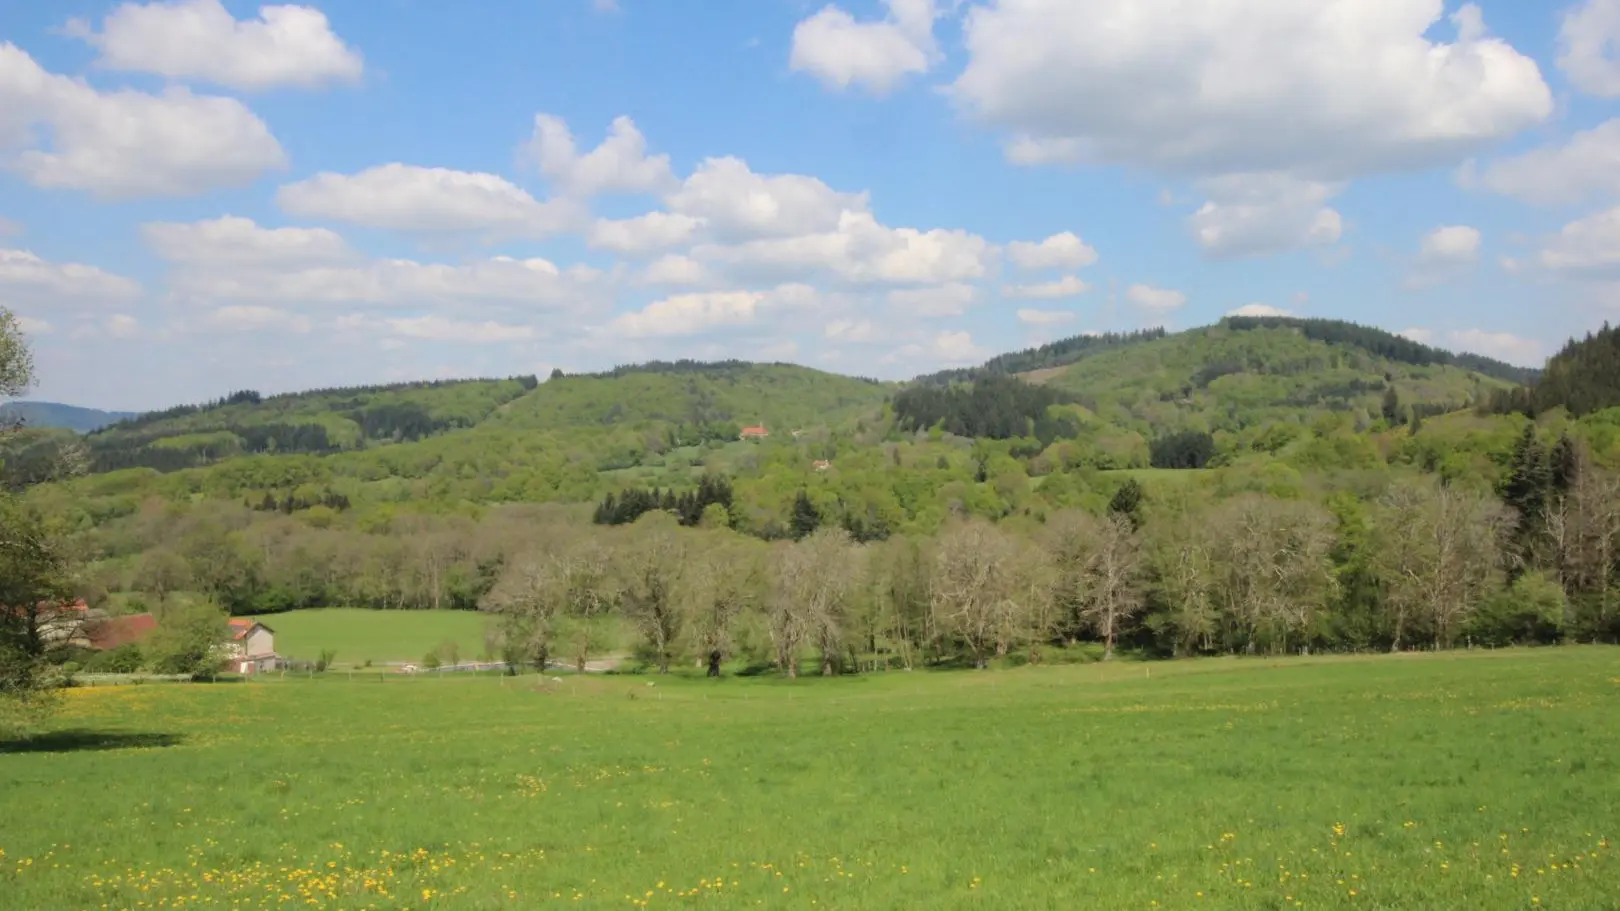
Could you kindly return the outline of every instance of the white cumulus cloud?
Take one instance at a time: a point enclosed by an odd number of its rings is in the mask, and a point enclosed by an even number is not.
[[[934,317],[957,316],[967,311],[978,299],[978,288],[964,283],[954,282],[938,286],[895,290],[888,293],[887,300],[890,307],[910,315],[921,317]]]
[[[96,64],[108,69],[151,73],[171,79],[203,81],[241,90],[262,90],[280,86],[315,87],[334,81],[356,81],[364,71],[362,57],[334,34],[325,15],[315,7],[286,4],[261,6],[257,19],[237,21],[219,0],[167,0],[149,3],[122,3],[106,16],[98,33],[82,20],[71,20],[66,32],[82,38],[101,51]]]
[[[1019,321],[1029,325],[1055,325],[1071,321],[1077,317],[1072,311],[1039,309],[1019,309],[1015,312]]]
[[[648,155],[645,138],[629,117],[621,116],[613,120],[607,137],[591,151],[581,154],[565,121],[553,115],[536,114],[533,134],[526,148],[527,155],[559,191],[576,196],[590,196],[607,193],[636,194],[665,192],[675,183],[668,155]]]
[[[1620,97],[1620,0],[1586,0],[1564,12],[1560,25],[1557,65],[1577,88],[1588,94],[1605,98]]]
[[[1141,309],[1153,312],[1166,312],[1178,309],[1187,303],[1186,295],[1180,291],[1159,288],[1144,284],[1133,284],[1126,290],[1126,300]]]
[[[932,30],[938,13],[935,0],[884,0],[888,16],[880,21],[861,21],[840,7],[829,4],[794,27],[789,68],[812,75],[830,88],[844,90],[857,85],[878,96],[892,91],[906,76],[926,73],[940,56]]]
[[[1553,98],[1534,60],[1487,33],[1477,7],[1465,3],[1451,18],[1452,42],[1430,37],[1445,10],[1440,0],[1202,0],[1090,0],[1081,9],[1071,0],[1008,0],[971,7],[963,27],[968,63],[949,91],[969,117],[1011,135],[1010,155],[1030,163],[1066,160],[1125,165],[1194,176],[1281,171],[1311,180],[1336,181],[1371,173],[1428,167],[1449,162],[1550,116]]]
[[[1335,185],[1298,179],[1283,173],[1229,175],[1198,181],[1198,187],[1210,197],[1187,221],[1196,241],[1210,255],[1218,257],[1240,257],[1272,254],[1306,246],[1328,245],[1339,241],[1343,230],[1341,214],[1324,204],[1341,189]]]
[[[1004,296],[1016,298],[1040,300],[1053,300],[1077,296],[1089,290],[1089,285],[1074,275],[1066,275],[1054,281],[1030,284],[1005,286],[1002,290]]]
[[[1232,317],[1291,317],[1296,314],[1288,310],[1261,303],[1249,303],[1226,312],[1225,316]]]
[[[701,220],[722,239],[738,240],[762,237],[796,236],[834,230],[846,212],[862,213],[868,209],[867,194],[837,192],[817,178],[792,174],[764,175],[753,172],[745,161],[733,157],[707,158],[665,201],[673,212]]]
[[[1091,265],[1098,260],[1097,251],[1072,232],[1062,232],[1037,243],[1018,241],[1007,244],[1008,257],[1021,268],[1031,270],[1061,268],[1076,269]]]
[[[284,212],[302,217],[330,219],[375,228],[427,232],[467,231],[542,237],[580,224],[584,211],[569,199],[538,201],[527,192],[498,175],[393,163],[372,167],[352,175],[325,172],[280,188],[275,199]]]
[[[1561,205],[1579,203],[1594,197],[1620,197],[1620,117],[1590,129],[1577,132],[1565,142],[1492,162],[1480,170],[1470,163],[1459,172],[1459,182],[1466,187],[1476,186],[1534,205]]]
[[[286,155],[265,124],[237,99],[194,94],[184,87],[170,87],[156,95],[129,89],[101,92],[82,80],[49,73],[13,44],[0,42],[0,168],[16,172],[38,188],[80,190],[105,199],[198,195],[211,190],[246,185],[266,172],[286,167]],[[49,143],[41,142],[38,126],[48,130]]]

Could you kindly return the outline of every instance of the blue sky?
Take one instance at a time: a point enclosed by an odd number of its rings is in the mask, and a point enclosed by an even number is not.
[[[122,3],[64,1],[0,6],[0,303],[20,316],[40,361],[35,397],[110,408],[152,408],[252,387],[265,392],[407,379],[592,369],[656,357],[779,359],[860,375],[901,377],[1084,331],[1207,324],[1234,310],[1347,318],[1527,364],[1611,317],[1620,289],[1620,0],[1542,4],[1510,0],[1209,0],[1190,15],[1174,0],[708,0],[701,8],[658,0],[321,0],[277,6],[217,0]]]

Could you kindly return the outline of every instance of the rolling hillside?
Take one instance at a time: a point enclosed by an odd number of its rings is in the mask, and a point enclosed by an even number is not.
[[[87,433],[136,416],[133,412],[114,412],[50,402],[17,401],[0,404],[0,423],[21,422],[25,427],[38,428],[60,428],[82,433]]]

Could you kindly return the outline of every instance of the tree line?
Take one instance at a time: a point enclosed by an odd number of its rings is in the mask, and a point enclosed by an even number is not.
[[[1456,353],[1432,347],[1385,330],[1340,320],[1276,316],[1238,317],[1224,317],[1222,324],[1235,331],[1248,331],[1256,329],[1287,328],[1298,330],[1307,338],[1328,343],[1354,346],[1382,358],[1416,366],[1443,365],[1449,364],[1487,376],[1517,384],[1532,383],[1540,372],[1531,368],[1518,367],[1486,356],[1468,353]]]
[[[1578,340],[1572,339],[1551,358],[1537,381],[1528,385],[1495,392],[1480,408],[1487,413],[1519,413],[1532,416],[1561,407],[1578,417],[1620,405],[1620,330],[1605,324],[1601,329]]]

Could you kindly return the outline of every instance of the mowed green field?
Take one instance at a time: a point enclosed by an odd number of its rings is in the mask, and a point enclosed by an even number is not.
[[[1620,900],[1620,649],[1589,647],[1388,657],[1126,663],[990,672],[890,673],[831,680],[604,677],[321,680],[72,690],[55,735],[26,751],[0,752],[0,902],[6,909],[227,908],[1106,908],[1617,909]]]
[[[314,661],[325,648],[335,651],[335,663],[347,666],[394,661],[420,662],[428,652],[447,640],[457,642],[462,661],[478,660],[482,656],[488,615],[467,611],[388,611],[329,608],[286,612],[254,618],[274,630],[276,653],[288,658]]]

